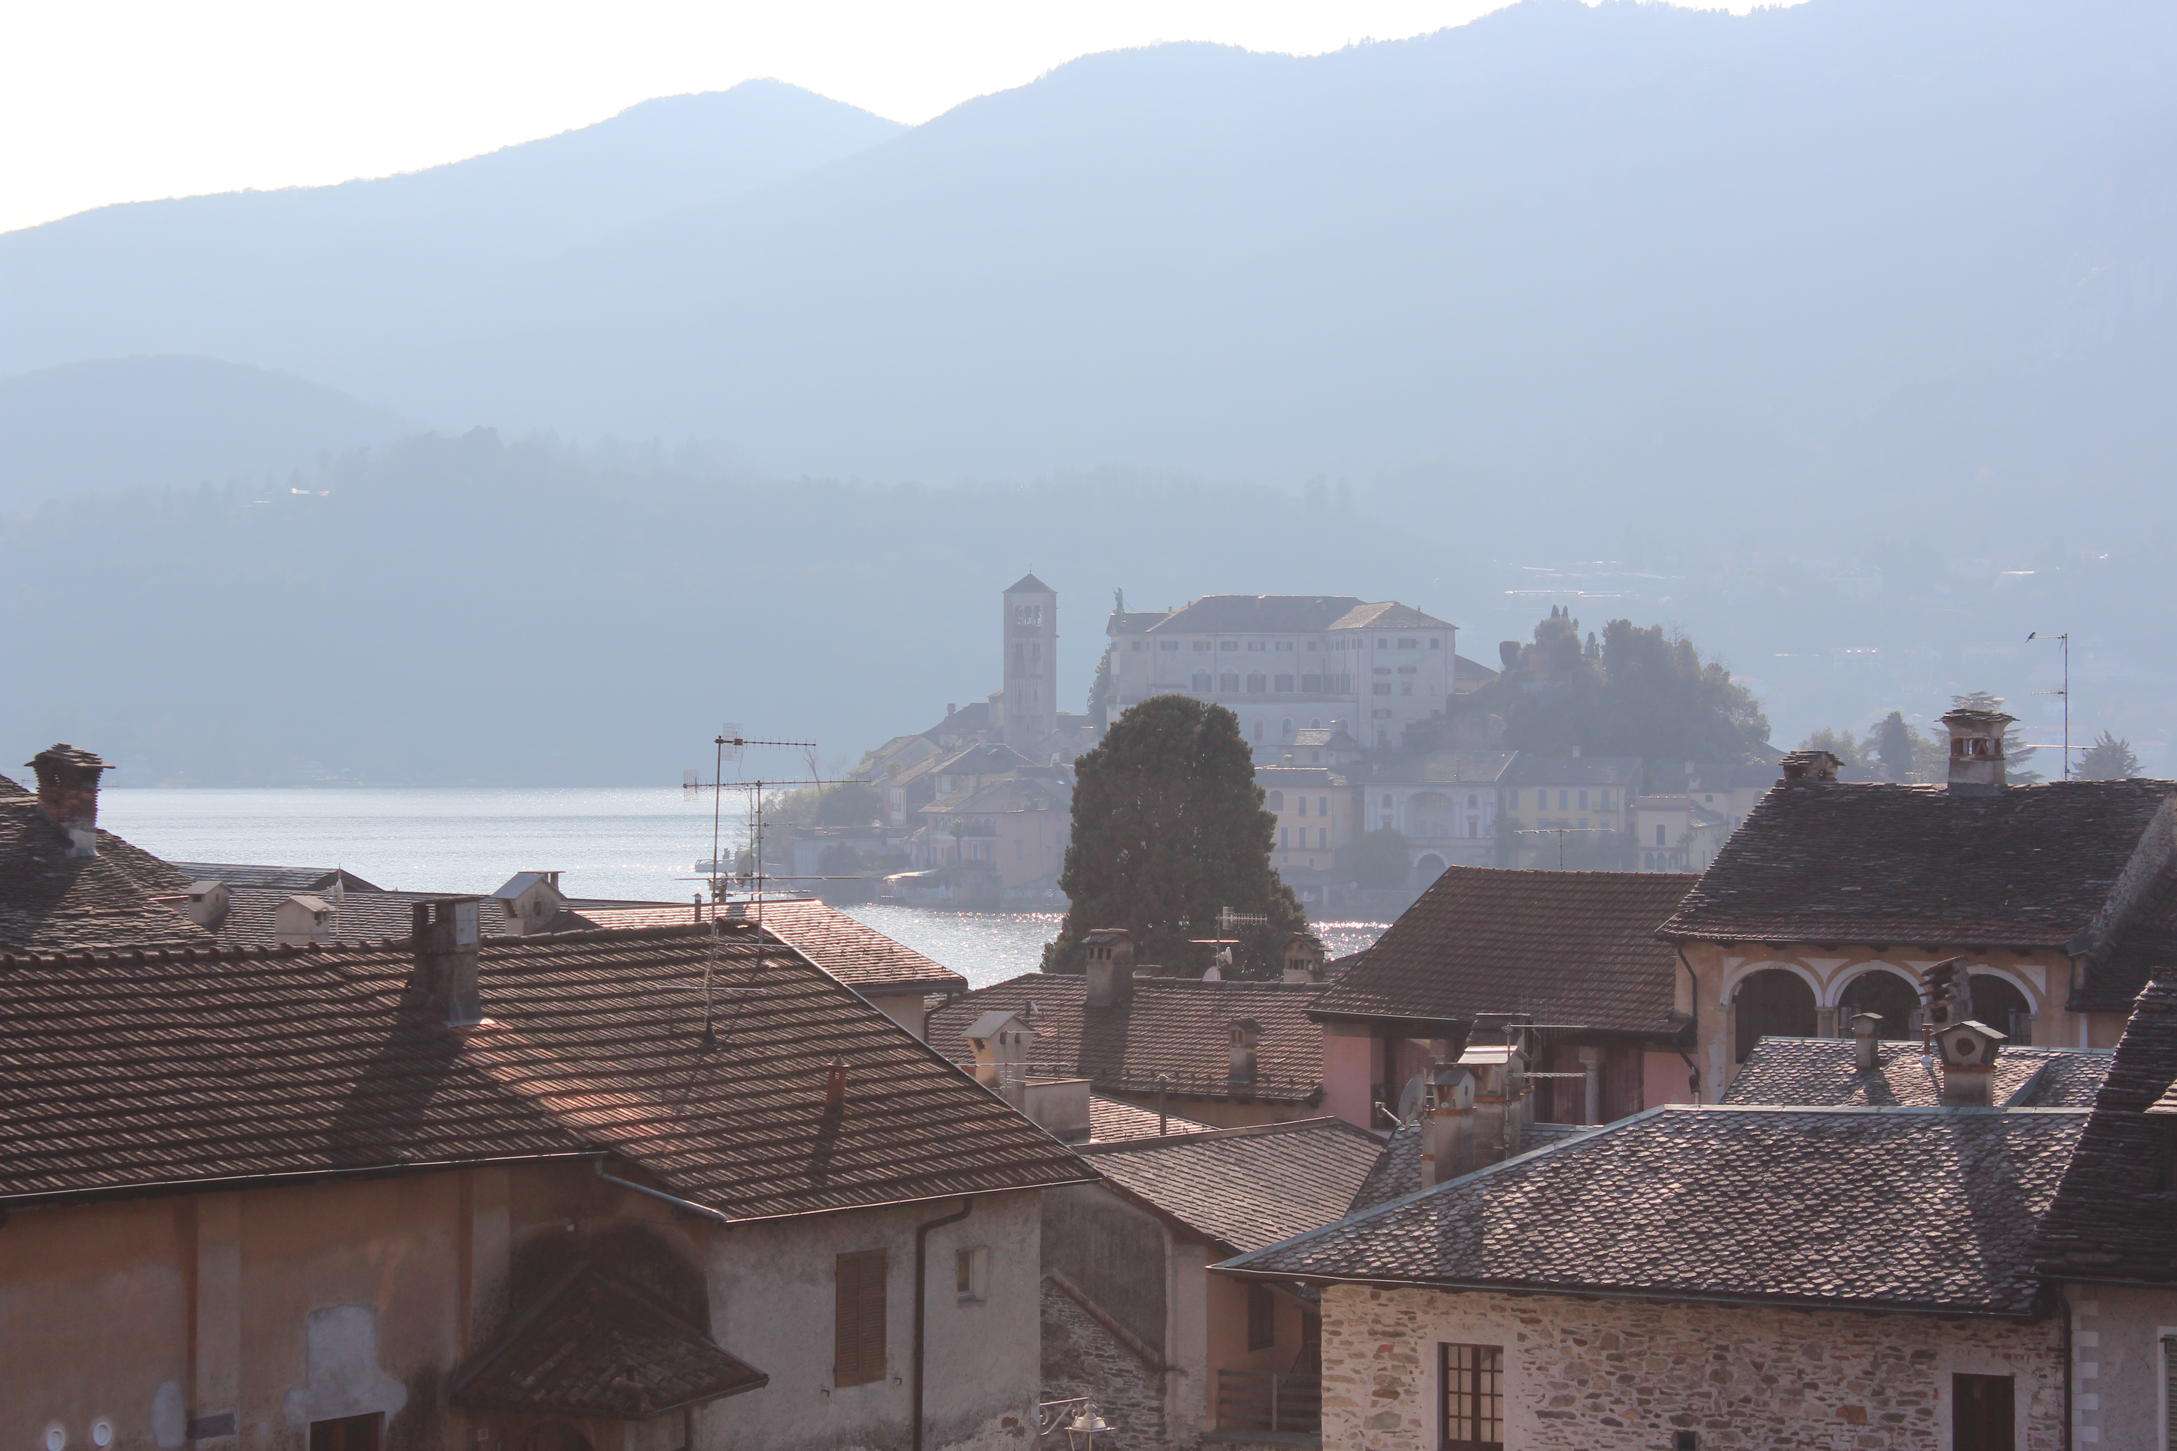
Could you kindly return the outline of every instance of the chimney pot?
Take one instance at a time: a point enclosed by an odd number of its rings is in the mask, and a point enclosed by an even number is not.
[[[1135,947],[1129,932],[1119,928],[1092,929],[1084,939],[1086,962],[1086,1006],[1096,1008],[1124,1006],[1132,1001],[1135,964]]]
[[[1948,790],[1957,794],[1994,794],[2007,788],[2004,733],[2015,718],[1999,710],[1955,709],[1939,718],[1949,733]]]
[[[1945,1106],[1968,1107],[1992,1107],[1992,1070],[2006,1035],[1975,1021],[1959,1021],[1935,1036],[1942,1067],[1941,1101]]]
[[[420,1007],[449,1026],[473,1026],[483,1020],[478,975],[480,897],[466,896],[415,903],[412,918],[413,971],[405,1001]]]
[[[842,1112],[845,1105],[847,1066],[844,1060],[835,1058],[827,1065],[825,1085],[825,1109],[831,1112]]]
[[[1423,1188],[1432,1188],[1480,1167],[1474,1160],[1474,1105],[1475,1083],[1473,1075],[1450,1060],[1440,1059],[1429,1069],[1421,1112],[1420,1166]]]
[[[1835,783],[1842,764],[1839,758],[1825,750],[1794,750],[1785,756],[1781,764],[1782,774],[1779,784],[1800,785]]]
[[[96,856],[98,799],[101,774],[111,768],[95,754],[66,744],[57,744],[40,753],[27,764],[36,772],[38,802],[44,814],[68,836],[67,856],[74,859]]]
[[[1853,1015],[1849,1021],[1850,1032],[1854,1042],[1854,1059],[1856,1068],[1862,1072],[1873,1071],[1878,1061],[1878,1035],[1881,1023],[1879,1015],[1869,1012],[1861,1012]]]
[[[1229,1048],[1228,1081],[1236,1085],[1252,1084],[1256,1080],[1258,1069],[1258,1046],[1262,1029],[1260,1023],[1253,1019],[1242,1019],[1232,1023],[1228,1028]]]

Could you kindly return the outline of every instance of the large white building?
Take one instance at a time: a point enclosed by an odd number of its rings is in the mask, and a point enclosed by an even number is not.
[[[1245,739],[1257,747],[1290,744],[1298,731],[1341,726],[1364,746],[1397,745],[1409,725],[1442,711],[1453,688],[1456,626],[1396,602],[1369,603],[1349,596],[1206,596],[1174,611],[1113,613],[1107,628],[1113,715],[1153,695],[1176,693],[1226,706],[1238,716]]]

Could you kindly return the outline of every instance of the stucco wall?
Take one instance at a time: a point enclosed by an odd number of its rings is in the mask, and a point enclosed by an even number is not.
[[[1325,1024],[1323,1042],[1325,1095],[1322,1111],[1364,1128],[1373,1128],[1371,1109],[1380,1056],[1377,1038],[1366,1029],[1343,1023]]]
[[[766,1388],[717,1403],[697,1414],[699,1446],[765,1447],[767,1451],[837,1451],[906,1445],[910,1432],[914,1234],[919,1223],[954,1212],[961,1201],[945,1200],[895,1209],[850,1212],[723,1228],[709,1239],[708,1258],[714,1335],[727,1348],[772,1376]],[[977,1196],[968,1220],[933,1231],[928,1239],[926,1448],[1027,1446],[1033,1439],[1039,1382],[1040,1224],[1035,1192]],[[886,1377],[864,1385],[833,1385],[835,1254],[881,1248],[887,1252]],[[955,1251],[979,1247],[987,1250],[986,1294],[980,1302],[962,1303],[955,1294]]]
[[[1435,1451],[1438,1439],[1438,1344],[1491,1343],[1503,1347],[1507,1445],[1526,1451],[1656,1451],[1685,1428],[1697,1433],[1700,1451],[1772,1451],[1778,1447],[1849,1448],[1853,1451],[1925,1451],[1950,1444],[1950,1376],[1958,1372],[2016,1375],[2020,1451],[2056,1451],[2062,1444],[2063,1397],[2060,1326],[1933,1317],[1340,1286],[1325,1290],[1324,1345],[1324,1451]]]
[[[2162,1336],[2177,1335],[2177,1290],[2074,1284],[2062,1287],[2073,1312],[2076,1446],[2124,1449],[2169,1446],[2173,1408],[2168,1405]]]

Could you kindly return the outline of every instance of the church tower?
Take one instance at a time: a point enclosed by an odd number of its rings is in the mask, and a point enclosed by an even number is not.
[[[1002,739],[1005,744],[1038,759],[1057,726],[1056,676],[1056,593],[1031,573],[1007,589],[1003,596],[1003,654]]]

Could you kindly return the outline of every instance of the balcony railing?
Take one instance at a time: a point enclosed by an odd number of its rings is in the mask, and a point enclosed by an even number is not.
[[[1322,1392],[1320,1375],[1219,1369],[1217,1391],[1217,1425],[1223,1431],[1268,1431],[1310,1436],[1321,1435]]]

